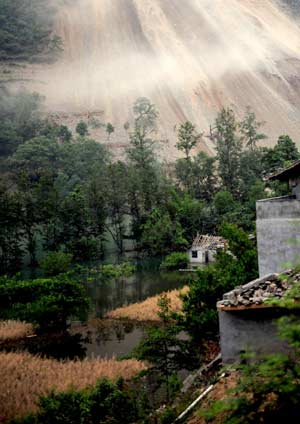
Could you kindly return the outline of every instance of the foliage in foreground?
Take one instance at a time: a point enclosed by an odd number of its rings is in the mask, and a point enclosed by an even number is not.
[[[53,390],[57,393],[62,393],[67,392],[73,389],[80,391],[92,386],[96,385],[98,380],[103,378],[114,380],[121,377],[127,380],[131,379],[146,368],[144,363],[134,360],[119,361],[112,359],[86,359],[83,361],[75,360],[59,361],[51,359],[47,359],[25,353],[8,353],[0,352],[0,411],[1,422],[18,417],[22,417],[31,412],[37,411],[40,396],[46,396]]]
[[[228,397],[224,400],[214,402],[209,410],[203,413],[209,423],[221,417],[222,423],[233,424],[280,423],[285,422],[297,424],[300,420],[300,320],[297,302],[300,295],[300,283],[294,283],[292,290],[281,300],[277,301],[277,305],[289,309],[291,313],[280,319],[278,324],[281,336],[289,342],[291,349],[290,355],[277,354],[269,355],[262,361],[239,366],[240,375],[236,387],[228,393]]]
[[[126,388],[124,381],[121,379],[114,383],[102,379],[94,388],[81,391],[71,391],[59,394],[53,393],[46,397],[41,398],[39,404],[39,411],[36,415],[32,415],[20,420],[13,420],[11,424],[56,424],[66,423],[73,424],[77,423],[86,424],[97,424],[100,422],[104,424],[117,424],[122,423],[127,424],[135,422],[137,420],[139,413],[135,397],[131,391]]]
[[[72,280],[68,275],[63,274],[58,277],[23,281],[16,278],[0,277],[0,318],[5,320],[8,319],[14,319],[28,322],[37,325],[40,331],[66,330],[67,326],[67,322],[70,317],[74,317],[83,318],[88,310],[89,303],[84,285],[77,281]]]
[[[139,344],[134,350],[132,354],[135,358],[148,361],[150,365],[148,372],[153,373],[154,370],[160,377],[158,383],[166,388],[166,400],[170,403],[171,397],[180,387],[177,374],[178,371],[184,369],[192,369],[193,365],[193,359],[189,347],[189,341],[179,336],[183,329],[173,318],[170,300],[166,294],[159,297],[158,302],[158,314],[161,324],[147,328],[144,337]]]

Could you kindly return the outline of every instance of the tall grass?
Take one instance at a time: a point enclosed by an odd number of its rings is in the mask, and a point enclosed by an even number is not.
[[[158,313],[159,311],[158,305],[158,301],[161,295],[160,294],[153,297],[151,297],[142,302],[136,303],[123,307],[114,310],[108,313],[107,316],[108,318],[117,319],[125,319],[125,318],[138,321],[159,321]],[[182,308],[182,301],[180,297],[180,293],[186,293],[188,289],[187,285],[184,289],[170,291],[166,293],[171,302],[171,309],[175,312],[180,312]]]
[[[30,324],[24,322],[9,320],[7,321],[0,321],[0,342],[10,340],[14,340],[26,337],[27,336],[33,334],[33,326]]]
[[[45,359],[25,353],[0,353],[0,422],[6,422],[15,417],[21,417],[29,412],[37,410],[37,404],[39,396],[48,394],[52,389],[59,392],[65,391],[71,388],[80,389],[93,385],[101,378],[115,379],[118,377],[122,377],[126,379],[132,378],[137,373],[145,369],[145,364],[135,360],[117,361],[112,359],[108,360],[98,360],[68,361],[62,362],[50,359]]]

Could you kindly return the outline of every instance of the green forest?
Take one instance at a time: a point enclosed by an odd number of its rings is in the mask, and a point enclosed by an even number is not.
[[[75,135],[64,125],[58,125],[41,116],[40,107],[43,100],[38,95],[24,92],[17,95],[8,94],[2,97],[0,106],[1,124],[0,140],[1,144],[1,244],[0,261],[2,274],[17,272],[25,262],[34,267],[49,252],[62,251],[72,255],[75,261],[101,258],[107,236],[112,238],[119,253],[123,253],[125,241],[131,240],[138,251],[150,256],[163,256],[176,251],[184,251],[191,243],[197,232],[204,234],[217,234],[223,223],[234,224],[251,233],[255,230],[255,201],[266,197],[264,176],[300,157],[294,142],[287,136],[281,136],[273,148],[261,148],[258,141],[266,137],[261,131],[261,125],[250,110],[246,111],[244,118],[240,123],[231,109],[223,109],[215,121],[212,135],[216,148],[216,156],[212,157],[202,152],[194,156],[193,151],[201,136],[191,122],[184,123],[179,127],[177,148],[185,154],[171,166],[166,167],[158,160],[159,142],[154,136],[158,112],[148,99],[139,99],[134,106],[135,120],[133,129],[130,134],[124,160],[116,161],[103,145],[89,138],[88,125],[79,122]],[[273,184],[269,187],[270,196],[287,192],[287,187]]]

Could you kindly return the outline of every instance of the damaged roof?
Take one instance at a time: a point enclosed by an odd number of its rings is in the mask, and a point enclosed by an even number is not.
[[[270,274],[262,278],[257,279],[243,286],[236,287],[235,289],[223,295],[223,299],[217,303],[217,308],[220,310],[235,310],[257,308],[271,307],[272,305],[264,303],[267,299],[279,299],[283,297],[285,293],[291,286],[292,282],[300,281],[300,271],[294,275],[292,271],[286,271],[285,273],[279,274]]]
[[[291,165],[284,169],[282,169],[271,175],[267,178],[267,180],[272,181],[276,180],[283,181],[288,181],[291,179],[295,179],[300,177],[300,160],[294,161]]]
[[[226,244],[226,240],[221,237],[218,236],[202,235],[197,234],[197,235],[193,242],[192,247],[192,248],[196,249],[199,248],[207,250],[211,250],[224,249],[224,248]]]

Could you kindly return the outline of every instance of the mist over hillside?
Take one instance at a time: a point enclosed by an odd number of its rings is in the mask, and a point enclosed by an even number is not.
[[[66,0],[59,3],[55,32],[63,39],[64,51],[58,63],[46,65],[33,65],[24,70],[22,84],[38,91],[47,97],[47,110],[61,114],[88,114],[103,110],[103,120],[110,121],[120,130],[119,139],[126,136],[121,134],[124,122],[132,120],[130,111],[135,100],[141,96],[150,98],[160,111],[160,131],[162,136],[171,140],[165,148],[168,153],[174,154],[175,126],[186,120],[192,120],[201,129],[207,131],[221,106],[231,106],[241,116],[247,106],[251,106],[260,120],[266,121],[265,131],[270,135],[269,143],[274,143],[276,137],[282,133],[290,133],[296,140],[300,139],[300,31],[298,14],[299,0],[184,0],[76,0],[72,2]],[[212,149],[207,140],[207,148]]]

